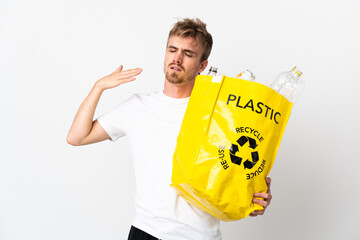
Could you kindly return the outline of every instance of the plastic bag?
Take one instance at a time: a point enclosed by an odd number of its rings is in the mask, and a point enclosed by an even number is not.
[[[277,153],[291,110],[292,104],[284,97],[265,85],[254,82],[222,76],[207,76],[199,75],[196,79],[179,134],[173,160],[172,187],[190,204],[224,221],[233,221],[247,217],[253,210],[261,210],[262,206],[252,203],[254,192],[267,192],[267,186],[265,180],[271,169]]]

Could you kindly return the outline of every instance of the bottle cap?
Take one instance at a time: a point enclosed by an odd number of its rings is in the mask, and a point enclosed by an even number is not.
[[[210,70],[214,72],[217,72],[217,67],[211,67]]]
[[[301,76],[303,72],[300,70],[296,67],[296,66],[291,69],[299,75],[297,76]]]

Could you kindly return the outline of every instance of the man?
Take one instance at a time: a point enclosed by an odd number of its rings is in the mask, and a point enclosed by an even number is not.
[[[135,215],[128,239],[164,239],[168,240],[177,239],[197,240],[202,239],[221,239],[221,234],[219,230],[219,220],[190,205],[170,187],[172,167],[172,156],[175,149],[177,137],[196,76],[206,68],[212,45],[212,36],[206,31],[206,25],[198,19],[184,19],[175,24],[169,34],[166,51],[164,65],[165,80],[163,91],[146,94],[135,94],[111,111],[101,116],[93,122],[94,113],[102,92],[106,90],[134,80],[142,72],[141,68],[126,70],[121,66],[113,73],[97,81],[89,94],[79,108],[69,132],[67,139],[68,143],[74,145],[83,145],[102,141],[108,139],[114,142],[117,138],[128,135],[132,146],[136,180]],[[265,200],[255,199],[253,201],[267,208],[272,197],[269,189],[268,193],[255,193],[254,198],[262,198]],[[263,215],[264,210],[252,212],[251,216]],[[270,190],[270,177],[267,181]]]

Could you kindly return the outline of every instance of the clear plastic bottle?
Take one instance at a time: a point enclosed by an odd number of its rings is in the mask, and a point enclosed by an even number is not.
[[[250,70],[246,70],[242,72],[237,75],[236,77],[241,79],[250,81],[254,81],[256,77],[255,76]]]
[[[217,72],[217,68],[212,66],[209,68],[209,71],[207,75],[212,76],[217,76],[218,75]]]
[[[304,82],[301,77],[302,73],[299,69],[295,66],[291,71],[283,72],[278,75],[274,81],[270,86],[270,87],[293,103],[297,100],[301,93],[305,85]]]

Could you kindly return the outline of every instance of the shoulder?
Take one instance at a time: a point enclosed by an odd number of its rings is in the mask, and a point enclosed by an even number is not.
[[[116,106],[116,109],[121,110],[119,109],[124,109],[133,108],[137,106],[139,106],[146,105],[155,101],[159,101],[160,96],[159,92],[150,92],[148,93],[136,93],[132,95],[121,103]]]

